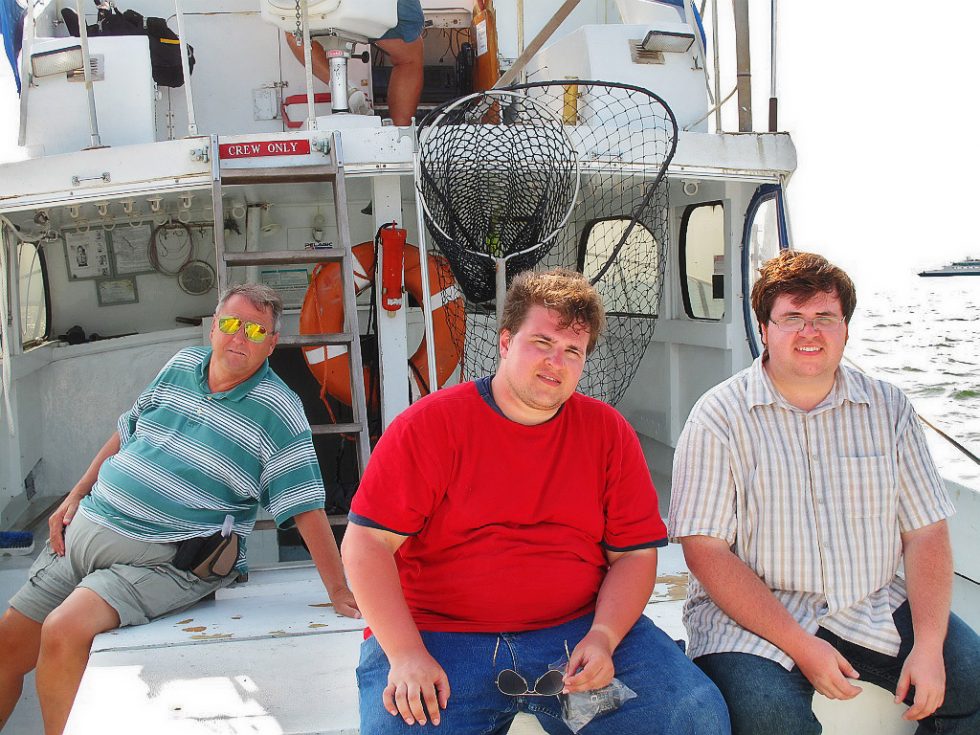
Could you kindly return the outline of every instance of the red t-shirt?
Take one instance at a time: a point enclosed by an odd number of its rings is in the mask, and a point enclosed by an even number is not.
[[[352,504],[350,522],[409,536],[395,555],[402,587],[414,620],[421,631],[495,632],[532,630],[557,625],[592,611],[607,567],[604,549],[623,551],[666,544],[666,529],[659,514],[656,494],[636,435],[622,416],[607,404],[575,393],[552,420],[536,426],[524,426],[502,416],[480,395],[474,383],[466,383],[431,394],[402,413],[380,438]]]

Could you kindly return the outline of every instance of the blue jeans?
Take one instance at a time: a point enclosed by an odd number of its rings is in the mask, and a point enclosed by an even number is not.
[[[363,643],[357,674],[360,697],[361,735],[423,734],[446,735],[494,735],[506,733],[518,710],[533,714],[550,735],[568,735],[570,729],[562,722],[558,696],[507,696],[498,691],[495,683],[498,672],[509,667],[517,671],[533,686],[534,681],[565,655],[565,641],[571,650],[590,629],[592,618],[591,614],[548,629],[518,633],[421,633],[427,649],[446,671],[452,692],[439,726],[407,726],[400,716],[392,716],[382,707],[382,693],[387,684],[389,662],[373,636]],[[716,687],[684,655],[678,645],[647,618],[642,616],[614,652],[615,676],[639,695],[614,712],[599,716],[581,730],[582,735],[727,735],[730,731],[726,706]]]
[[[771,660],[745,653],[722,653],[701,656],[694,661],[719,687],[728,704],[734,735],[819,735],[823,730],[812,710],[813,687],[796,666],[790,672]],[[943,652],[947,679],[944,703],[935,714],[920,721],[916,734],[975,735],[980,732],[980,637],[956,615],[951,615]],[[893,618],[902,640],[898,656],[891,657],[844,640],[821,628],[816,635],[832,644],[860,673],[860,680],[873,683],[894,693],[905,660],[911,650],[914,640],[909,606],[907,601],[895,611]],[[914,687],[905,700],[906,704],[913,704]]]

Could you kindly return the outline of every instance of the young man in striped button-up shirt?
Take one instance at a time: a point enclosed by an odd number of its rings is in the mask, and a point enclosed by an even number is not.
[[[0,624],[0,730],[20,696],[24,674],[37,666],[36,681],[46,734],[62,732],[97,634],[123,625],[135,625],[188,606],[233,581],[245,568],[244,537],[251,532],[260,503],[281,523],[293,519],[308,548],[338,613],[360,617],[345,580],[338,550],[324,510],[325,494],[307,420],[298,397],[270,370],[267,361],[277,342],[282,303],[273,289],[249,284],[231,288],[219,301],[208,347],[193,347],[179,351],[118,421],[118,428],[49,521],[50,538]],[[234,568],[222,575],[201,570],[197,573],[174,566],[178,543],[228,530],[242,538]]]
[[[728,703],[735,735],[815,735],[822,730],[811,709],[814,689],[831,698],[851,699],[862,691],[852,680],[870,681],[891,690],[909,706],[903,718],[921,721],[919,732],[980,733],[980,640],[950,609],[952,565],[946,520],[954,510],[928,452],[917,418],[907,398],[895,387],[840,365],[856,300],[853,283],[843,271],[815,254],[786,251],[764,265],[751,297],[766,352],[748,368],[705,394],[693,409],[675,451],[669,532],[682,543],[692,578],[684,617],[690,636],[689,654],[720,688]],[[896,576],[903,560],[906,579]]]

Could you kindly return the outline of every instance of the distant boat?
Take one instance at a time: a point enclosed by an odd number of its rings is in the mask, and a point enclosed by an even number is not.
[[[924,271],[918,274],[922,277],[939,277],[962,276],[980,276],[980,259],[976,258],[967,258],[965,260],[954,262],[940,269]]]

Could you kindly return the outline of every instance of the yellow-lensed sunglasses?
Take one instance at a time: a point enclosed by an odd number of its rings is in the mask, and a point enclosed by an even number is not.
[[[265,341],[269,334],[268,329],[262,325],[254,322],[244,320],[238,317],[230,316],[220,316],[217,321],[219,331],[227,335],[235,335],[238,331],[244,327],[244,333],[246,338],[253,343],[261,343]]]

